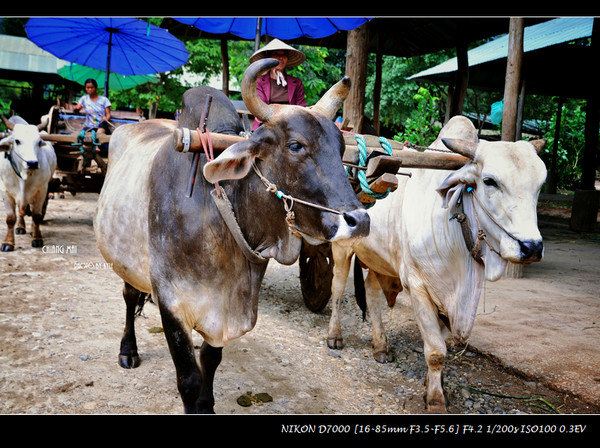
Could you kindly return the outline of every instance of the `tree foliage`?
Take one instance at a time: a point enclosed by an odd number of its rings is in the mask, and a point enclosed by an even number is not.
[[[581,100],[567,100],[563,105],[557,154],[557,188],[572,190],[580,183],[582,172],[581,162],[583,155],[585,143],[584,129],[586,116],[585,111],[585,102]],[[540,156],[550,170],[555,137],[557,97],[547,102],[553,105],[554,112],[548,122],[547,130],[544,135],[547,142]]]

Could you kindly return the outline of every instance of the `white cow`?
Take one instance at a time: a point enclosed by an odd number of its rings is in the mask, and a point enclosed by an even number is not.
[[[540,189],[546,178],[545,165],[537,154],[545,141],[492,142],[478,141],[476,129],[468,119],[457,115],[448,122],[430,148],[447,151],[446,147],[471,158],[472,162],[457,171],[412,170],[412,178],[399,177],[399,186],[396,192],[370,208],[371,234],[350,246],[333,243],[334,275],[332,286],[332,314],[329,327],[328,344],[330,348],[342,348],[343,344],[339,319],[340,300],[345,287],[352,255],[356,254],[369,271],[366,281],[367,303],[372,324],[374,356],[380,362],[387,362],[387,343],[381,320],[381,286],[389,299],[403,287],[408,292],[424,344],[424,352],[428,368],[425,399],[430,412],[445,412],[445,399],[442,386],[442,371],[446,353],[445,337],[451,334],[458,341],[465,342],[470,335],[485,280],[494,281],[501,277],[508,262],[529,263],[541,260],[543,249],[542,238],[537,226],[536,204]]]
[[[4,252],[13,251],[15,242],[14,232],[16,223],[16,234],[26,234],[26,228],[24,218],[27,205],[30,206],[33,221],[32,242],[32,247],[43,247],[42,235],[39,226],[43,219],[42,210],[47,194],[48,184],[56,168],[57,161],[53,146],[40,138],[40,130],[45,127],[45,122],[37,126],[28,124],[22,118],[14,116],[9,119],[3,119],[11,134],[0,141],[0,152],[4,153],[0,158],[0,178],[4,185],[4,201],[6,212],[7,233],[0,248]],[[18,219],[15,213],[15,206],[18,206]]]

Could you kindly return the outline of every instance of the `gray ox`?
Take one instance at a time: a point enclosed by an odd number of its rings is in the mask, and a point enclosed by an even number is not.
[[[536,153],[543,147],[543,141],[495,142],[478,141],[476,129],[468,119],[458,116],[448,122],[430,148],[447,151],[447,147],[473,160],[458,171],[413,170],[411,179],[399,176],[399,186],[396,192],[370,209],[371,231],[369,236],[356,242],[350,247],[333,243],[334,275],[332,286],[332,314],[329,327],[328,344],[330,348],[342,348],[343,342],[339,317],[340,300],[346,283],[352,255],[356,254],[369,271],[366,281],[367,305],[372,325],[374,357],[379,363],[388,361],[387,341],[381,320],[381,289],[392,306],[397,293],[404,287],[408,293],[424,343],[424,352],[427,364],[425,401],[430,412],[444,412],[446,408],[442,384],[442,371],[446,353],[445,337],[450,334],[463,343],[469,338],[486,279],[493,282],[503,275],[507,262],[528,263],[542,260],[543,241],[537,226],[536,204],[539,192],[546,176],[545,165]],[[459,223],[461,217],[460,212],[467,217],[464,225]]]
[[[360,237],[368,235],[369,219],[349,185],[341,161],[344,145],[341,133],[331,120],[348,92],[348,78],[337,84],[312,108],[263,104],[256,94],[256,77],[278,63],[273,58],[255,61],[247,70],[242,85],[243,98],[251,113],[265,123],[248,140],[232,145],[209,164],[202,155],[204,177],[197,176],[192,198],[186,196],[192,154],[175,152],[172,134],[178,123],[168,120],[151,120],[118,128],[111,137],[108,172],[98,203],[94,224],[98,247],[103,256],[125,282],[126,324],[119,357],[119,364],[125,368],[137,367],[140,362],[134,333],[134,313],[149,292],[160,310],[164,331],[175,366],[178,387],[186,413],[212,413],[214,408],[213,379],[225,344],[251,330],[256,323],[259,288],[267,265],[266,261],[250,261],[229,231],[210,194],[215,182],[221,182],[246,241],[255,252],[284,264],[291,264],[300,256],[301,236],[319,242]],[[210,131],[235,134],[242,130],[241,122],[231,102],[219,91],[205,87],[188,90],[184,96],[180,125],[194,129],[198,126],[201,108],[208,93],[214,96],[207,126]],[[252,169],[255,162],[262,174],[287,194],[344,212],[340,215],[296,203],[293,233],[288,226],[282,202],[269,191]],[[193,328],[205,339],[196,362],[191,335]]]
[[[31,246],[36,247],[43,247],[43,240],[40,228],[43,218],[43,208],[47,193],[48,185],[56,168],[57,160],[52,144],[41,139],[40,132],[46,124],[30,125],[20,117],[14,116],[9,119],[2,117],[11,134],[0,141],[0,152],[5,152],[0,158],[0,178],[4,185],[5,192],[3,197],[6,213],[7,232],[0,249],[4,252],[13,251],[15,243],[15,222],[17,234],[26,234],[26,227],[24,218],[28,204],[31,210],[33,223]],[[18,219],[15,211],[16,207],[18,211]]]

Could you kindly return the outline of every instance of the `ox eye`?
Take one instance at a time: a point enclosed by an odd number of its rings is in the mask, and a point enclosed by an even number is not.
[[[16,145],[20,145],[21,144],[20,140],[16,139],[15,138],[14,142]]]
[[[40,140],[38,143],[38,146],[41,147],[44,145],[44,142]]]
[[[303,145],[295,141],[288,143],[288,148],[293,152],[298,152],[303,149]]]
[[[483,179],[483,183],[488,186],[493,186],[491,187],[499,188],[498,184],[497,183],[494,179],[488,177]]]

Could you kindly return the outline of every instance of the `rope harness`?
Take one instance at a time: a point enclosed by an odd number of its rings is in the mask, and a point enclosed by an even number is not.
[[[9,151],[5,152],[5,158],[8,159],[11,166],[15,174],[21,179],[23,179],[19,171],[16,166],[16,164],[12,156],[13,156],[13,151]],[[16,153],[14,153],[14,154],[22,160],[25,161],[21,156]]]
[[[366,171],[361,169],[357,169],[357,176],[361,190],[368,195],[376,199],[381,199],[386,198],[391,191],[389,187],[385,193],[377,193],[372,191],[367,180]],[[366,142],[363,136],[359,134],[355,134],[354,136],[357,142],[359,151],[358,153],[359,161],[358,167],[364,169],[367,165],[367,159],[368,155]],[[393,155],[393,151],[390,143],[383,137],[379,137],[380,144],[389,156]],[[364,204],[366,208],[370,208],[374,203]]]
[[[501,256],[499,251],[495,249],[488,239],[487,236],[480,223],[476,208],[473,205],[473,212],[477,227],[476,241],[473,243],[471,227],[468,218],[464,212],[463,204],[464,192],[468,193],[472,199],[474,204],[476,203],[492,222],[502,231],[515,241],[519,242],[519,239],[500,225],[483,204],[482,204],[474,193],[475,187],[471,185],[466,185],[457,203],[457,212],[449,220],[456,219],[460,224],[465,244],[468,250],[477,263],[484,265],[481,255],[481,245],[483,241],[488,246],[490,250]]]
[[[249,262],[257,264],[269,261],[259,253],[251,248],[243,235],[233,211],[233,207],[224,190],[217,181],[214,189],[210,193],[224,221],[238,245]],[[282,200],[284,209],[286,213],[286,221],[291,233],[300,238],[302,234],[296,226],[295,221],[296,216],[294,211],[292,210],[295,203],[299,203],[316,209],[340,215],[343,215],[343,212],[304,200],[296,198],[283,192],[272,182],[264,176],[256,164],[257,163],[253,163],[252,167],[254,171],[265,186],[267,191],[274,194],[277,198]],[[201,130],[199,126],[196,130],[197,132],[205,155],[208,162],[214,160],[214,153],[212,141],[209,129]],[[184,152],[188,152],[191,138],[189,129],[183,128]],[[191,173],[195,172],[194,167]],[[193,188],[193,181],[190,186]]]

